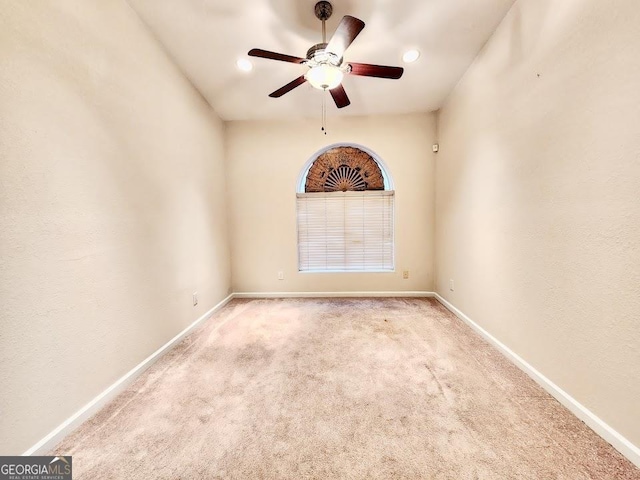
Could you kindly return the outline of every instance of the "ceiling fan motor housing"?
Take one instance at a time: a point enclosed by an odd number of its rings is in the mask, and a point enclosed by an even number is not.
[[[329,64],[337,67],[340,66],[342,59],[333,53],[326,51],[327,43],[320,43],[311,47],[308,51],[306,57],[308,61],[307,64],[310,66],[324,64]]]

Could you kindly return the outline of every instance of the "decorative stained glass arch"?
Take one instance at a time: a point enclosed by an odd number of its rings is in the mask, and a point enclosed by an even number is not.
[[[310,167],[306,177],[305,188],[306,193],[346,191],[384,190],[384,178],[380,166],[370,154],[357,148],[349,146],[339,146],[330,149],[319,155]]]
[[[342,191],[393,190],[393,182],[390,174],[384,162],[376,153],[364,146],[356,144],[339,143],[328,146],[315,153],[306,163],[299,175],[296,189],[297,193],[318,193]]]

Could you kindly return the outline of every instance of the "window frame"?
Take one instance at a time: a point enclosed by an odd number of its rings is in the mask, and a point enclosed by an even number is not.
[[[395,189],[393,179],[385,162],[373,151],[365,146],[354,143],[336,143],[325,147],[316,152],[309,158],[300,172],[296,186],[296,244],[298,273],[305,274],[365,274],[386,273],[388,274],[396,272],[396,251]],[[391,226],[391,258],[392,268],[388,269],[354,270],[342,270],[338,269],[330,270],[301,270],[300,245],[300,228],[298,218],[298,194],[312,194],[305,191],[307,176],[312,165],[321,155],[330,150],[338,147],[350,147],[358,149],[368,154],[378,165],[381,171],[384,182],[384,191],[389,192],[393,197],[393,201],[390,220]]]

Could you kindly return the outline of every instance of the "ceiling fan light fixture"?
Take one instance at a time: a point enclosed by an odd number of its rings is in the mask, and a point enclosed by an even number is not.
[[[344,77],[343,71],[338,67],[328,64],[322,64],[311,67],[305,76],[306,79],[314,88],[322,90],[332,90],[340,85]]]

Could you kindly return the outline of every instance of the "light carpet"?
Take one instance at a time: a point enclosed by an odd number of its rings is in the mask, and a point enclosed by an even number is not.
[[[612,479],[640,479],[640,471],[483,340],[433,299],[289,299],[285,300],[234,300],[148,370],[125,392],[56,447],[56,454],[73,455],[74,479]]]

